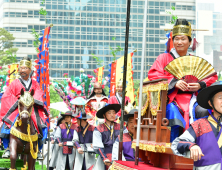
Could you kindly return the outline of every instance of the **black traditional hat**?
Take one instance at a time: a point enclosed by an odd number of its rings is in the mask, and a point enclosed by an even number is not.
[[[121,106],[122,105],[116,104],[106,104],[104,107],[99,110],[96,114],[97,117],[103,119],[104,117],[103,116],[107,111],[111,110],[115,110],[116,113],[120,110]]]
[[[80,112],[73,115],[75,118],[79,119],[88,120],[86,119],[90,119],[93,118],[89,115],[85,113],[87,112],[83,111],[80,111]]]
[[[214,83],[210,86],[200,91],[197,97],[197,101],[200,106],[207,109],[211,109],[213,108],[209,105],[208,101],[212,99],[213,96],[217,93],[222,91],[222,81],[218,81]]]
[[[134,117],[135,112],[139,112],[138,111],[137,109],[132,109],[129,113],[124,115],[123,117],[124,121],[129,121],[127,120],[131,117]]]
[[[63,114],[60,115],[64,117],[65,116],[69,116],[74,117],[71,111],[68,111]]]
[[[57,125],[58,127],[61,123],[61,121],[65,118],[61,116],[57,119]]]

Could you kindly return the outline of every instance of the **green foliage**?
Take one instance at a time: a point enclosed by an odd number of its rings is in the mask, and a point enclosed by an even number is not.
[[[171,8],[172,12],[170,11],[166,11],[166,13],[171,15],[171,19],[170,24],[175,24],[175,23],[178,18],[178,16],[174,15],[173,16],[173,11],[177,10],[176,9],[173,5]]]
[[[6,65],[5,67],[3,66],[1,70],[0,68],[0,75],[6,75],[4,76],[8,75],[8,67]],[[1,89],[1,88],[0,87],[0,89]]]
[[[218,81],[222,81],[222,77],[221,72],[220,70],[218,77]]]
[[[58,94],[55,90],[53,86],[51,84],[50,87],[50,103],[54,103],[62,101],[62,100]]]
[[[3,28],[0,28],[0,66],[6,65],[17,62],[16,55],[15,53],[17,52],[18,48],[13,48],[13,42],[12,42],[15,38],[14,39],[13,34],[11,34]]]
[[[138,99],[137,92],[139,88],[140,82],[140,80],[136,80],[132,81],[134,82],[134,87],[135,91],[134,92],[136,104],[138,107]]]
[[[109,47],[111,51],[112,56],[113,54],[113,61],[117,60],[116,59],[116,56],[118,52],[123,51],[123,48],[119,47],[121,46],[116,46],[116,48],[115,49],[110,46]],[[102,62],[103,64],[103,60],[96,56],[94,56],[96,55],[92,53],[91,55],[93,56],[93,59],[95,59],[97,63],[97,64],[99,67],[103,66]],[[112,37],[112,40],[115,41],[116,39],[116,37]]]
[[[96,55],[92,53],[90,54],[94,57],[92,58],[95,59],[97,63],[98,66],[101,67],[103,66],[102,62],[103,64],[103,60],[100,58],[96,56],[94,56]]]
[[[41,8],[39,12],[40,15],[46,16],[47,14],[47,13],[46,9]]]
[[[36,48],[36,52],[39,53],[39,52],[38,48],[40,43],[41,43],[39,39],[40,35],[40,34],[36,32],[34,28],[30,30],[33,31],[31,33],[34,37],[35,38],[33,42],[33,46]],[[46,9],[41,8],[39,11],[39,14],[44,16],[45,17],[45,21],[47,25],[47,21],[46,17],[47,13]],[[41,4],[44,4],[45,2],[45,0],[42,0]]]
[[[119,47],[121,46],[116,46],[116,49],[113,49],[110,45],[109,47],[111,51],[111,53],[113,56],[114,57],[113,60],[114,62],[116,59],[116,54],[121,51],[123,51],[123,48]],[[117,37],[112,37],[112,41],[113,39],[115,42],[116,38]]]
[[[41,4],[44,4],[45,2],[45,0],[42,0]]]
[[[31,30],[32,32],[30,33],[34,36],[35,40],[33,42],[34,47],[36,48],[36,52],[38,53],[39,52],[38,48],[40,43],[41,43],[39,39],[40,35],[40,34],[36,32],[34,28],[32,28]]]
[[[51,84],[50,87],[50,103],[55,103],[63,101],[62,100],[58,94],[55,90],[53,86]],[[50,107],[50,114],[54,117],[58,116],[60,112],[61,111],[59,111],[55,109],[51,109]]]
[[[108,95],[109,97],[109,89],[111,89],[107,86],[105,86],[104,89],[103,89],[107,97]]]
[[[60,113],[61,112],[55,109],[50,108],[50,113],[52,117],[57,117]]]

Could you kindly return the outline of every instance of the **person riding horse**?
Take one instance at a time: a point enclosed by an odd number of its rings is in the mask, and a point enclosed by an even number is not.
[[[32,69],[32,64],[31,60],[27,57],[25,57],[20,61],[19,70],[20,78],[14,80],[7,88],[2,98],[1,108],[0,115],[0,122],[4,121],[3,122],[3,124],[0,130],[0,136],[3,140],[4,148],[8,148],[9,138],[10,131],[12,126],[14,125],[16,120],[19,115],[19,111],[18,107],[19,101],[21,94],[21,89],[22,89],[26,92],[31,92],[31,90],[34,90],[35,92],[33,96],[34,99],[33,108],[31,112],[31,119],[33,123],[34,127],[38,134],[39,148],[40,150],[42,145],[42,140],[47,137],[47,130],[44,130],[47,128],[45,119],[44,114],[48,115],[48,114],[45,108],[44,110],[43,97],[43,92],[40,87],[37,81],[31,78],[30,76]],[[6,158],[10,156],[9,150],[7,150],[3,156],[4,157]]]
[[[16,166],[17,153],[18,154],[27,155],[28,157],[24,156],[23,159],[24,168],[22,169],[26,169],[27,165],[26,163],[28,160],[28,169],[30,170],[34,170],[35,168],[35,162],[37,157],[38,151],[38,134],[35,130],[33,122],[31,119],[31,114],[33,109],[34,101],[33,94],[34,96],[34,91],[32,88],[31,92],[23,91],[25,90],[21,89],[21,96],[18,102],[18,108],[19,114],[14,124],[11,128],[10,135],[10,154],[11,166],[10,170],[15,170]]]

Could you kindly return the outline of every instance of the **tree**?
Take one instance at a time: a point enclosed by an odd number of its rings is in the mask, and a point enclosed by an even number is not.
[[[140,80],[136,80],[132,81],[134,82],[134,89],[135,91],[134,92],[136,105],[138,106],[138,98],[137,93],[139,88],[140,82]],[[131,102],[133,102],[132,100]]]
[[[103,90],[105,91],[103,92],[107,95],[105,96],[109,96],[109,89],[111,89],[107,86],[105,86]]]
[[[0,66],[6,65],[8,64],[15,63],[17,61],[15,53],[17,52],[18,48],[13,48],[13,42],[12,42],[15,38],[14,39],[13,34],[11,34],[3,28],[0,28]]]
[[[58,94],[54,89],[54,88],[51,84],[50,87],[50,103],[54,103],[62,101],[62,100]],[[50,114],[54,117],[58,116],[60,112],[61,111],[59,111],[55,109],[50,109]]]
[[[171,6],[171,9],[172,11],[166,11],[166,13],[171,15],[170,25],[171,24],[175,24],[175,23],[178,18],[178,16],[177,15],[173,15],[173,10],[174,11],[177,9],[173,6]]]
[[[33,46],[34,46],[37,53],[39,53],[39,52],[38,48],[41,43],[39,39],[40,38],[40,34],[36,32],[34,28],[30,30],[33,31],[31,33],[34,37],[35,38],[33,42]],[[43,16],[44,16],[46,24],[47,24],[47,20],[46,17],[47,13],[46,9],[41,8],[39,11],[39,14]],[[43,5],[45,2],[45,0],[42,0],[41,4]]]
[[[117,53],[123,51],[123,48],[119,47],[121,46],[116,46],[116,49],[114,49],[110,46],[109,45],[111,52],[111,53],[113,56],[113,61],[117,60],[116,59],[116,57]],[[112,40],[115,41],[116,39],[116,37],[112,37]]]

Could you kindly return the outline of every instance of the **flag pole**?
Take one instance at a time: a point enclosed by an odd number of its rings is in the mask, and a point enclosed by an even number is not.
[[[124,58],[124,62],[123,79],[122,98],[121,113],[121,117],[120,134],[119,151],[119,153],[118,160],[122,160],[122,156],[123,142],[123,119],[125,103],[125,99],[126,83],[126,79],[127,65],[128,49],[128,44],[129,30],[130,14],[130,6],[131,0],[128,0],[127,3],[127,9],[126,24],[125,41],[125,47]]]
[[[139,155],[139,148],[140,132],[141,119],[142,97],[143,80],[144,68],[144,62],[146,46],[146,28],[147,12],[147,0],[145,0],[144,10],[143,31],[143,36],[142,53],[141,69],[140,76],[140,81],[139,98],[139,107],[138,111],[137,128],[136,144],[135,161],[135,165],[138,165]]]

